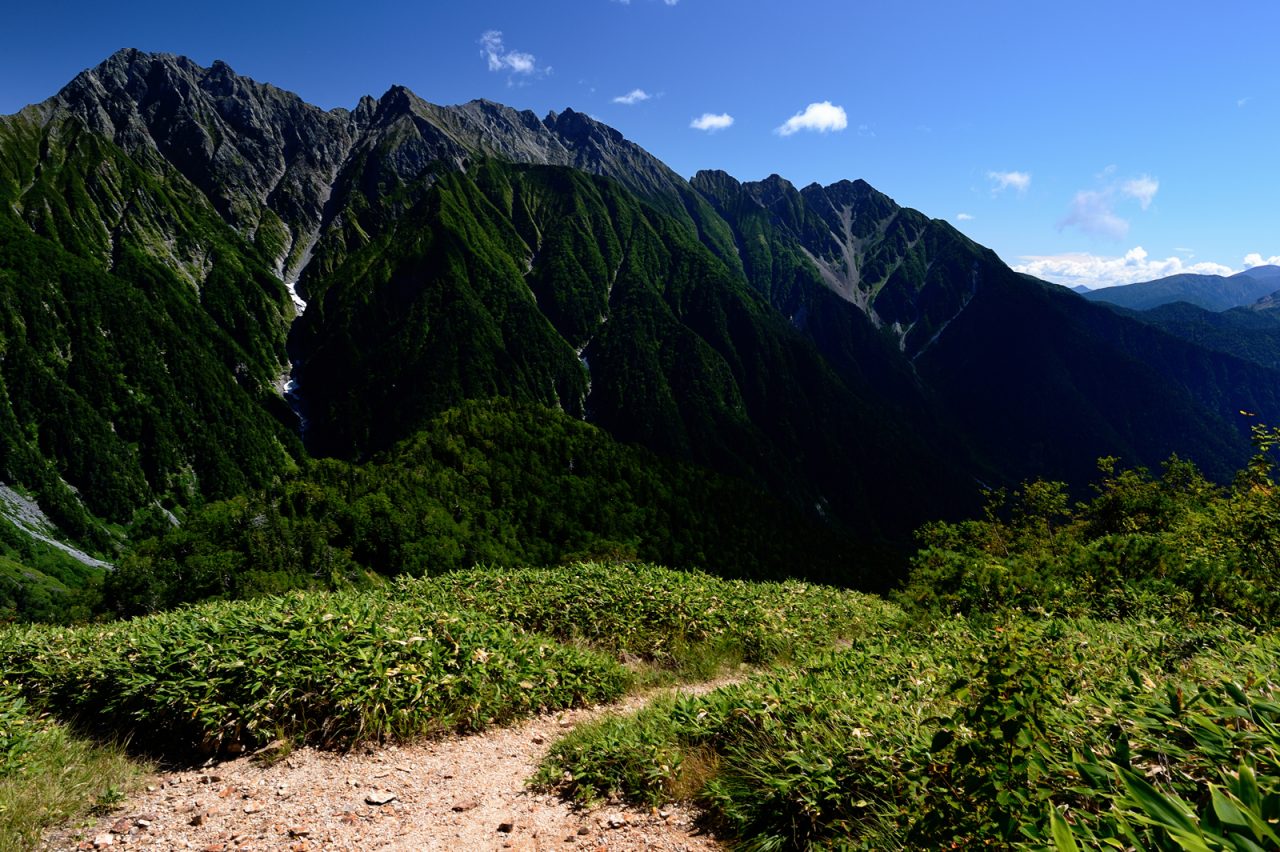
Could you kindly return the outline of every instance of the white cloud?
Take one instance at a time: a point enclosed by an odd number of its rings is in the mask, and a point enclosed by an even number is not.
[[[1246,269],[1267,265],[1280,265],[1280,256],[1275,255],[1265,258],[1260,253],[1254,252],[1246,255],[1243,260],[1243,264]]]
[[[690,124],[690,128],[710,132],[714,132],[729,128],[734,122],[734,118],[730,115],[726,113],[719,114],[705,113],[702,115],[692,120]]]
[[[1152,259],[1142,247],[1138,245],[1119,257],[1077,253],[1042,256],[1023,256],[1020,263],[1012,266],[1014,270],[1067,286],[1084,285],[1093,289],[1139,282],[1185,273],[1200,274],[1231,275],[1237,271],[1226,265],[1210,262],[1188,264],[1182,258],[1174,256],[1163,259]]]
[[[1237,108],[1243,108],[1247,103],[1253,99],[1253,96],[1248,96],[1237,99]]]
[[[626,105],[631,105],[651,99],[653,96],[646,92],[642,89],[636,88],[626,94],[615,97],[611,100],[615,103]]]
[[[1059,230],[1069,227],[1075,227],[1089,235],[1119,240],[1126,236],[1130,226],[1129,222],[1116,214],[1112,208],[1113,194],[1111,190],[1096,191],[1088,190],[1080,190],[1074,197],[1069,207],[1067,215],[1057,223]]]
[[[955,219],[958,221],[971,221],[975,219],[973,215],[965,212],[961,212],[955,215]]]
[[[1072,227],[1092,236],[1116,240],[1122,240],[1129,232],[1130,222],[1116,212],[1117,202],[1123,199],[1132,199],[1137,201],[1142,210],[1148,210],[1159,189],[1159,180],[1145,174],[1136,177],[1120,180],[1114,178],[1115,166],[1110,166],[1096,177],[1105,183],[1099,189],[1081,190],[1076,193],[1069,205],[1067,213],[1057,224],[1059,230]]]
[[[485,58],[490,71],[507,71],[513,75],[530,76],[540,73],[550,73],[550,68],[540,70],[537,66],[536,59],[531,53],[506,49],[502,31],[490,30],[482,34],[479,43],[482,47],[481,54]]]
[[[1031,174],[1027,172],[1015,171],[988,171],[987,176],[993,183],[992,194],[997,194],[1011,187],[1021,194],[1027,191],[1031,183]]]
[[[814,131],[822,133],[845,130],[849,124],[844,107],[834,105],[829,101],[810,103],[806,108],[789,119],[782,125],[775,129],[775,133],[784,136],[790,136],[802,130]]]
[[[1139,177],[1127,180],[1121,186],[1121,192],[1127,196],[1138,200],[1143,210],[1147,210],[1159,189],[1159,181],[1144,174]]]

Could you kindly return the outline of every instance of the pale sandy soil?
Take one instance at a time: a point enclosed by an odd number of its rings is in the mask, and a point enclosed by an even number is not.
[[[449,850],[660,850],[698,852],[721,848],[715,837],[698,829],[696,812],[681,806],[649,810],[610,805],[580,811],[556,797],[527,790],[525,784],[552,743],[575,725],[611,712],[631,712],[661,693],[649,693],[628,698],[618,704],[553,714],[476,735],[341,754],[306,748],[269,767],[246,757],[192,770],[163,773],[150,780],[148,790],[128,799],[122,807],[93,825],[61,830],[46,837],[44,849],[188,849],[227,852],[234,850]],[[730,678],[678,688],[683,692],[702,693],[731,682]],[[395,798],[384,804],[371,804],[389,793]]]

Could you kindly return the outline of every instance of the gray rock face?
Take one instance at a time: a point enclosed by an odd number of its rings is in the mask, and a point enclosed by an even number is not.
[[[284,226],[283,248],[276,259],[281,276],[297,275],[318,240],[329,247],[347,242],[345,209],[351,205],[353,193],[376,199],[440,170],[465,169],[473,158],[492,157],[519,163],[568,166],[616,179],[643,196],[684,214],[673,200],[689,190],[688,184],[665,165],[614,130],[572,109],[542,118],[482,99],[453,107],[430,104],[402,86],[393,86],[378,100],[365,96],[353,110],[323,110],[284,90],[240,76],[220,60],[207,69],[184,57],[125,49],[78,76],[40,109],[47,122],[73,116],[158,171],[175,170],[197,187],[227,222],[250,238],[276,216]]]
[[[235,74],[224,62],[205,69],[188,59],[164,54],[149,54],[130,49],[118,52],[100,65],[80,74],[49,103],[51,118],[67,114],[81,118],[91,129],[111,139],[132,155],[159,168],[172,167],[202,191],[218,211],[235,229],[252,236],[268,209],[275,213],[288,229],[288,253],[319,228],[328,187],[369,120],[370,108],[364,103],[354,112],[339,110],[327,112],[302,101],[298,96]]]
[[[915,357],[929,346],[939,332],[967,306],[981,282],[975,271],[983,250],[941,220],[932,220],[917,211],[900,206],[862,180],[838,182],[825,187],[815,183],[800,190],[776,174],[757,182],[741,183],[722,171],[703,171],[691,183],[739,230],[745,218],[763,217],[774,237],[812,263],[826,287],[866,315],[876,327],[889,330],[906,356]]]

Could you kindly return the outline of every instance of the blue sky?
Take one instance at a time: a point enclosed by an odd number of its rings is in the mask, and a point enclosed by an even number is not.
[[[1118,284],[1184,271],[1235,272],[1258,262],[1280,262],[1280,52],[1274,49],[1280,6],[1273,2],[1071,2],[844,2],[833,0],[474,0],[464,3],[223,2],[216,4],[48,2],[8,8],[6,48],[0,56],[0,114],[46,98],[77,73],[123,46],[185,54],[205,65],[222,58],[240,73],[289,89],[324,107],[346,106],[399,82],[437,104],[483,97],[539,112],[571,106],[613,125],[685,175],[716,167],[748,181],[779,173],[798,185],[861,177],[902,204],[949,221],[1013,265],[1062,283]]]

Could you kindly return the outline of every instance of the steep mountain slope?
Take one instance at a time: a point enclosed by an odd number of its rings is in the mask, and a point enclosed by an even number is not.
[[[614,436],[765,484],[773,491],[866,529],[908,530],[920,505],[941,509],[965,490],[954,466],[919,441],[910,420],[857,374],[842,375],[674,217],[649,206],[612,181],[557,167],[511,165],[489,160],[438,179],[421,203],[325,279],[312,279],[325,296],[299,323],[300,380],[308,398],[309,440],[318,451],[357,456],[387,446],[462,399],[497,394],[559,407],[607,428]],[[934,491],[915,495],[904,484],[934,481]]]
[[[845,371],[874,368],[915,415],[914,427],[927,437],[930,423],[961,444],[970,471],[994,484],[1043,475],[1081,484],[1089,480],[1098,456],[1112,454],[1152,467],[1173,451],[1198,460],[1216,476],[1227,476],[1247,453],[1246,428],[1237,411],[1280,413],[1277,374],[1203,350],[1150,328],[1118,319],[1112,310],[1009,270],[993,253],[967,239],[948,224],[904,208],[861,181],[796,189],[776,175],[758,184],[739,184],[724,173],[702,173],[693,180],[732,225],[750,281],[767,290],[774,305],[812,338],[830,362]],[[879,329],[880,350],[869,343],[869,328]],[[886,356],[886,340],[899,356]]]
[[[1103,302],[1134,310],[1146,310],[1177,302],[1184,302],[1212,311],[1221,311],[1240,306],[1246,306],[1280,289],[1280,267],[1261,266],[1229,276],[1182,274],[1152,281],[1086,291],[1081,294],[1091,301]]]
[[[978,487],[1040,474],[1084,482],[1099,454],[1151,465],[1177,450],[1224,476],[1247,455],[1246,429],[1232,420],[1241,407],[1280,423],[1280,374],[1204,349],[1013,273],[990,251],[859,181],[797,189],[778,176],[750,184],[710,171],[686,181],[616,131],[571,110],[541,118],[485,101],[440,108],[397,86],[348,110],[321,111],[287,92],[178,57],[121,51],[46,102],[0,120],[0,321],[5,343],[0,408],[4,477],[39,490],[42,507],[72,534],[108,546],[94,518],[125,522],[149,503],[191,504],[266,484],[300,452],[296,418],[279,392],[292,365],[310,449],[357,460],[393,446],[462,401],[497,396],[554,407],[603,427],[613,436],[753,483],[841,531],[901,541],[922,520],[969,509]],[[286,289],[295,286],[310,302],[299,318]]]
[[[1022,475],[1043,475],[1080,483],[1096,470],[1094,462],[1101,455],[1114,455],[1153,468],[1172,452],[1194,460],[1214,477],[1224,479],[1248,452],[1247,431],[1251,422],[1238,414],[1241,409],[1257,413],[1269,423],[1280,413],[1278,374],[1230,356],[1210,352],[1086,302],[1059,287],[1026,280],[1007,271],[984,280],[966,310],[955,319],[934,347],[917,361],[920,372],[960,420],[957,428],[972,436],[982,455],[995,458]]]
[[[44,509],[67,532],[102,549],[109,542],[90,515],[127,524],[135,509],[159,498],[182,504],[206,495],[228,495],[265,480],[286,464],[297,440],[270,412],[284,408],[271,390],[284,353],[285,309],[281,284],[270,275],[268,259],[226,225],[196,188],[172,170],[142,165],[110,141],[87,130],[81,120],[53,109],[33,108],[0,121],[0,325],[5,347],[0,372],[5,391],[0,402],[1,478],[34,488]]]

